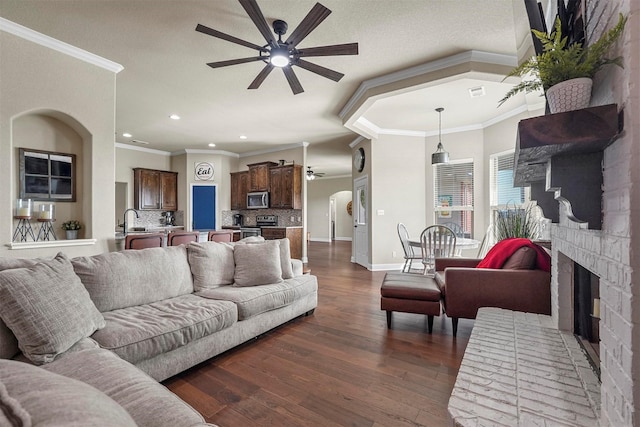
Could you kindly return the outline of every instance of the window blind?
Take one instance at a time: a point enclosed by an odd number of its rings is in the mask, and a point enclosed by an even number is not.
[[[473,185],[474,181],[473,170],[473,161],[462,161],[445,164],[434,165],[434,193],[435,197],[434,204],[436,211],[449,210],[472,210],[474,205],[473,196]]]
[[[525,191],[523,187],[514,187],[513,183],[515,160],[514,152],[512,152],[498,154],[491,157],[491,206],[520,205],[525,202]]]

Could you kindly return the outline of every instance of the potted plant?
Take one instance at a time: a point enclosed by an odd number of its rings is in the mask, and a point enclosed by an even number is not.
[[[500,105],[519,92],[527,93],[541,89],[545,90],[551,113],[574,110],[588,107],[591,95],[592,78],[604,65],[611,64],[623,67],[622,57],[608,58],[607,54],[612,45],[618,40],[623,31],[627,18],[620,13],[619,22],[599,39],[588,46],[584,47],[577,43],[567,46],[567,37],[562,35],[560,18],[556,18],[553,32],[549,35],[542,31],[532,30],[533,35],[540,40],[543,46],[543,52],[529,59],[510,72],[505,78],[513,76],[524,77],[531,74],[532,79],[524,78],[522,82],[515,86],[499,101]],[[572,97],[576,99],[575,103],[571,102]]]
[[[70,240],[77,239],[78,233],[78,229],[79,231],[82,227],[81,223],[77,220],[68,220],[70,221],[63,222],[61,226],[62,229],[65,230],[66,234],[66,239]]]
[[[535,205],[528,204],[521,207],[515,206],[508,206],[503,210],[497,212],[494,231],[496,242],[509,238],[527,238],[531,240],[538,238],[538,217],[537,212],[533,210]]]

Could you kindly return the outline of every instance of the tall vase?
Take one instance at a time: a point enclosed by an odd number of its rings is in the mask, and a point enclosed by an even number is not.
[[[66,230],[66,239],[68,240],[72,240],[77,239],[78,235],[78,230]]]
[[[575,78],[559,83],[551,87],[546,91],[546,95],[549,107],[551,113],[557,113],[577,110],[588,107],[591,99],[592,79],[588,78]]]

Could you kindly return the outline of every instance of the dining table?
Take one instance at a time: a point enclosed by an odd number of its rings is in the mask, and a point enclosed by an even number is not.
[[[462,250],[473,249],[478,249],[481,243],[479,240],[468,238],[456,237],[455,256],[460,256]],[[409,244],[414,247],[421,248],[420,238],[410,237],[408,240]]]

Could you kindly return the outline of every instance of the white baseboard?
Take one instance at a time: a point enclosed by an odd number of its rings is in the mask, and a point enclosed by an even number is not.
[[[401,263],[399,264],[376,264],[371,266],[370,270],[373,271],[391,271],[395,270],[397,271],[401,271],[404,264],[405,263]]]
[[[335,240],[338,241],[351,241],[354,240],[350,237],[336,237]]]
[[[312,238],[308,240],[315,242],[319,242],[330,243],[331,241],[331,239],[327,238]]]

